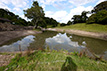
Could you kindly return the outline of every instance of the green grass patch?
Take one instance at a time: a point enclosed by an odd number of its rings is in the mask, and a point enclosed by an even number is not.
[[[107,33],[107,25],[95,24],[90,24],[82,23],[78,23],[76,24],[62,27],[61,26],[55,27],[61,29],[65,29],[66,30],[67,29],[80,30],[91,32],[105,33]]]
[[[80,57],[74,54],[69,55],[65,52],[58,52],[54,50],[50,52],[46,51],[45,52],[39,51],[35,51],[35,52],[30,54],[30,55],[23,56],[23,57],[19,55],[17,55],[14,59],[13,58],[11,62],[8,66],[2,67],[0,67],[0,71],[5,71],[3,70],[12,71],[107,71],[107,63],[105,63],[100,61],[96,61],[92,59],[88,59],[90,58],[83,56],[84,57]]]
[[[41,29],[32,29],[35,31],[41,31]]]

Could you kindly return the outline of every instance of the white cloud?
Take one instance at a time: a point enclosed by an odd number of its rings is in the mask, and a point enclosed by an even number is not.
[[[92,10],[92,6],[84,7],[83,5],[87,4],[88,3],[94,2],[97,0],[36,0],[39,1],[40,4],[43,8],[47,17],[51,17],[62,23],[62,22],[66,23],[69,19],[70,21],[72,17],[74,15],[82,14],[80,13],[85,10],[85,11],[89,11]],[[28,3],[30,2],[31,3],[33,0],[28,1],[30,0],[1,0],[0,3],[0,8],[6,8],[15,13],[16,14],[20,15],[22,18],[25,18],[23,14],[23,10],[27,9],[29,6],[30,5],[32,5]],[[56,12],[55,10],[57,9],[53,10],[55,11],[53,12],[49,10],[48,11],[48,6],[51,6],[51,8],[58,8]],[[7,6],[10,6],[10,5],[14,8],[10,8]],[[105,1],[103,0],[99,0],[98,3],[102,1]],[[76,6],[76,8],[73,7]],[[68,11],[66,11],[67,8]],[[58,10],[59,9],[61,10]]]
[[[26,0],[10,0],[12,4],[16,7],[26,7],[28,1]]]
[[[29,7],[29,6],[30,5],[26,4],[30,2],[27,0],[0,0],[0,8],[7,9],[10,11],[14,12],[14,13],[19,15],[23,14],[23,10]],[[11,9],[7,6],[10,6],[11,5],[12,6]]]
[[[18,13],[20,14],[24,11],[19,8],[15,7],[14,9],[13,7],[13,11],[16,13]]]
[[[55,11],[57,12],[46,11],[46,13],[45,13],[47,17],[51,17],[62,23],[65,22],[63,23],[67,23],[69,19],[70,21],[74,14],[75,15],[79,15],[84,11],[90,11],[94,8],[91,6],[86,7],[82,6],[78,6],[78,7],[71,9],[69,13],[65,11]]]
[[[47,5],[51,5],[57,2],[68,1],[66,0],[37,0],[41,3]]]
[[[63,19],[67,14],[67,12],[65,11],[60,11],[54,12],[48,11],[44,14],[46,14],[46,17],[51,17],[57,20],[58,21],[62,21]]]
[[[62,5],[63,6],[65,1],[68,3],[71,3],[72,6],[72,4],[76,6],[84,5],[88,3],[95,2],[96,0],[37,0],[42,4],[47,5],[51,5],[55,6],[55,4],[57,8],[59,6],[57,5]]]
[[[94,2],[96,0],[69,0],[69,2],[76,6],[84,5],[91,2]]]
[[[91,11],[92,10],[92,6],[84,7],[83,5],[87,4],[88,3],[94,2],[97,0],[83,0],[85,1],[81,0],[39,0],[40,3],[43,4],[44,7],[48,6],[46,5],[51,5],[55,7],[56,8],[60,9],[62,11],[51,12],[53,11],[45,11],[45,13],[47,17],[51,17],[57,20],[57,21],[63,23],[61,22],[67,23],[69,19],[70,21],[74,14],[75,15],[81,14],[82,11]],[[65,9],[68,8],[72,10],[70,12],[63,10]],[[73,6],[76,6],[76,8],[73,8]]]
[[[13,6],[18,7],[23,7],[27,6],[28,0],[1,0],[1,4],[2,3],[6,5],[12,4]]]
[[[99,0],[96,4],[96,5],[104,1],[107,1],[107,0]]]
[[[11,10],[9,7],[4,4],[5,3],[0,2],[0,8]]]

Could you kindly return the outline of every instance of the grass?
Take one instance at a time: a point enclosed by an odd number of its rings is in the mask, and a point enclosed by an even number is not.
[[[107,25],[95,24],[90,24],[82,23],[78,23],[76,24],[62,27],[59,26],[55,28],[60,29],[66,29],[64,30],[68,29],[79,30],[85,31],[92,32],[104,33],[107,33]]]
[[[5,70],[10,71],[107,71],[107,63],[102,62],[100,61],[96,61],[92,59],[88,59],[90,58],[84,56],[80,57],[79,56],[74,54],[75,53],[69,54],[67,54],[67,52],[62,51],[64,52],[59,51],[59,52],[54,50],[53,51],[49,52],[51,51],[34,51],[36,52],[29,54],[31,55],[21,56],[20,55],[20,54],[15,57],[15,58],[11,60],[11,62],[8,66],[0,67],[0,71],[5,71],[3,70],[7,71]]]

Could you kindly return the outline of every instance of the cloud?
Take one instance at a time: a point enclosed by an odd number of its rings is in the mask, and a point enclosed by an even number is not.
[[[82,45],[81,47],[78,43],[78,42],[71,41],[71,39],[65,34],[67,33],[62,34],[61,33],[57,34],[58,35],[51,37],[53,38],[48,38],[45,40],[46,44],[46,46],[50,47],[50,49],[58,49],[56,50],[61,49],[65,49],[69,51],[78,51],[82,48],[84,47]]]
[[[16,7],[22,7],[20,8],[25,7],[26,7],[26,6],[28,2],[27,0],[11,0],[11,3]]]
[[[23,14],[23,10],[29,7],[29,3],[28,5],[29,1],[27,0],[1,0],[0,3],[0,8],[7,9],[12,12],[14,12],[14,13],[19,15]]]
[[[54,12],[50,11],[46,11],[46,13],[45,11],[46,17],[50,17],[56,19],[58,21],[62,21],[63,19],[67,14],[67,12],[65,11],[60,11]]]
[[[88,3],[95,2],[96,0],[38,0],[41,4],[44,4],[44,5],[52,5],[53,6],[59,7],[59,6],[61,7],[60,5],[62,5],[63,7],[64,3],[68,4],[71,3],[71,6],[73,4],[74,6],[81,6],[81,5],[84,5]],[[62,8],[64,8],[62,7]],[[59,5],[59,6],[58,6]],[[65,7],[66,7],[66,6]]]
[[[36,0],[39,1],[40,6],[42,6],[44,10],[46,15],[44,16],[49,17],[51,17],[57,20],[57,21],[63,23],[61,22],[67,23],[68,20],[72,20],[71,19],[73,15],[81,14],[81,12],[85,10],[88,11],[86,10],[90,11],[92,8],[92,6],[85,7],[84,5],[90,3],[94,2],[97,0]],[[23,14],[23,10],[27,9],[27,7],[28,9],[30,5],[31,6],[33,0],[8,0],[10,1],[6,0],[1,0],[0,3],[0,8],[4,8],[4,9],[6,8],[15,13],[16,14],[17,14],[23,18],[25,18]],[[100,1],[96,1],[99,3],[100,2],[105,0],[98,0]],[[50,10],[51,8],[51,12]],[[51,7],[48,7],[49,6]]]
[[[78,6],[78,7],[71,9],[70,12],[64,11],[65,10],[61,11],[58,11],[54,12],[50,11],[46,11],[45,13],[47,17],[51,17],[62,23],[64,23],[62,22],[66,23],[70,20],[72,20],[70,19],[74,16],[72,15],[79,15],[84,11],[90,11],[94,8],[91,6],[86,7],[82,6]]]
[[[0,2],[0,8],[2,8],[6,9],[11,10],[9,7],[4,4],[5,3]]]
[[[96,1],[97,0],[69,0],[69,2],[76,6],[84,5],[88,3]]]
[[[13,11],[16,13],[22,14],[21,13],[24,11],[20,9],[21,8],[15,7],[14,6]]]
[[[52,4],[64,1],[68,1],[66,0],[37,0],[41,3],[47,5],[52,5]]]
[[[45,7],[49,6],[50,5],[51,5],[56,8],[62,10],[60,11],[54,11],[56,12],[50,11],[45,11],[46,17],[50,17],[55,19],[59,22],[64,23],[62,22],[67,23],[69,19],[70,21],[74,14],[75,15],[81,14],[82,11],[91,11],[93,7],[92,6],[84,7],[83,5],[97,1],[95,0],[83,0],[85,1],[81,0],[39,0],[40,4],[41,4]],[[64,10],[68,8],[70,11],[71,12]],[[76,8],[73,7],[76,6]]]
[[[96,4],[96,5],[104,1],[107,1],[107,0],[99,0]]]

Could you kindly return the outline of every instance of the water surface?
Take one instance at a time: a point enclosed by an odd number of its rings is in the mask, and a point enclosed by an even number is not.
[[[24,37],[22,37],[16,40],[17,39],[12,40],[7,43],[3,44],[5,45],[0,46],[0,52],[14,52],[19,51],[19,45],[21,46],[21,50],[24,51],[24,50],[33,49],[35,50],[41,48],[46,49],[46,47],[50,47],[50,49],[61,50],[59,49],[64,49],[70,52],[73,51],[73,52],[76,51],[80,52],[82,48],[83,49],[86,48],[90,51],[88,52],[94,53],[100,55],[104,55],[104,58],[107,59],[107,41],[98,39],[91,38],[78,36],[76,35],[68,34],[64,33],[60,33],[56,32],[48,31],[49,32],[45,32],[41,34],[31,35]]]

